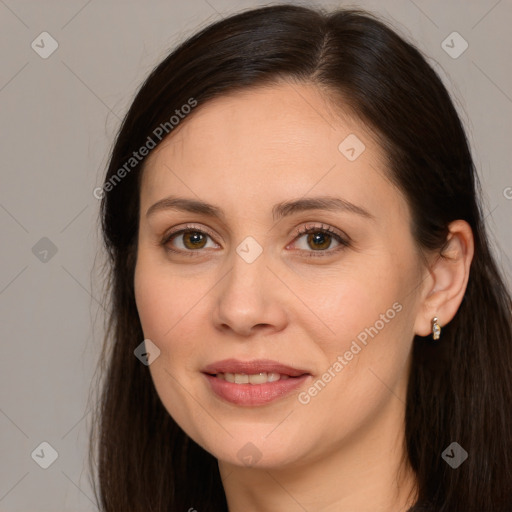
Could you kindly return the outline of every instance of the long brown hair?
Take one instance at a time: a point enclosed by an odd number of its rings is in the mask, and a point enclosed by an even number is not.
[[[419,51],[371,13],[345,8],[331,13],[292,5],[278,5],[246,11],[210,25],[180,45],[153,70],[138,92],[122,124],[113,147],[102,193],[101,217],[104,240],[107,251],[111,313],[102,356],[106,364],[91,439],[90,461],[97,459],[98,487],[93,483],[98,501],[106,512],[190,510],[220,512],[228,510],[216,459],[191,440],[170,417],[157,395],[148,370],[132,353],[144,339],[134,299],[133,279],[137,248],[140,178],[145,158],[126,166],[135,151],[155,138],[155,128],[165,126],[170,134],[169,118],[192,98],[200,106],[213,98],[245,88],[287,80],[317,84],[334,102],[339,98],[376,133],[387,155],[390,177],[406,197],[413,217],[412,231],[419,249],[440,251],[445,241],[449,222],[464,218],[474,231],[475,253],[465,296],[453,321],[443,327],[442,339],[436,345],[415,338],[406,408],[406,454],[417,476],[420,497],[411,511],[460,512],[476,511],[503,512],[512,510],[512,337],[511,298],[489,247],[481,210],[479,183],[464,129],[445,87]],[[461,466],[453,470],[440,455],[455,440],[470,454]]]

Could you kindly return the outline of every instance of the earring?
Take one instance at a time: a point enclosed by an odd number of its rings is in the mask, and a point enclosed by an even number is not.
[[[438,340],[440,337],[441,331],[441,327],[438,322],[438,318],[436,317],[435,316],[432,320],[432,332],[433,340]]]

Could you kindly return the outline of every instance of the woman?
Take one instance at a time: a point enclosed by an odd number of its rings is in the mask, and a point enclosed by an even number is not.
[[[213,24],[183,43],[152,72],[135,98],[115,142],[101,195],[104,238],[110,259],[112,313],[103,356],[109,362],[98,414],[98,457],[99,498],[103,510],[292,511],[512,511],[511,363],[512,359],[511,299],[489,248],[478,199],[478,181],[463,128],[444,85],[416,49],[368,13],[348,9],[328,14],[298,6],[282,5],[248,11]]]

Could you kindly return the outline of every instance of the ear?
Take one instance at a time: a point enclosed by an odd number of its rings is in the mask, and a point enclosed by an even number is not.
[[[416,317],[415,328],[415,334],[422,336],[429,336],[432,331],[432,319],[436,316],[441,327],[449,323],[456,314],[463,299],[469,277],[470,266],[473,258],[474,250],[474,242],[472,230],[468,223],[462,220],[455,220],[448,226],[449,230],[446,242],[440,253],[436,255],[429,264],[428,271],[430,275],[425,279],[421,297],[421,303]]]

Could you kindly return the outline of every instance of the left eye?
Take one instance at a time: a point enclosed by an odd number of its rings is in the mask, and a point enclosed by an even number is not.
[[[340,236],[328,229],[309,228],[300,232],[295,244],[298,244],[298,249],[311,252],[312,251],[325,252],[329,249],[335,250],[341,246],[346,246],[349,244]],[[332,248],[333,243],[337,245]]]

